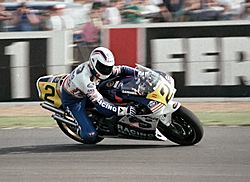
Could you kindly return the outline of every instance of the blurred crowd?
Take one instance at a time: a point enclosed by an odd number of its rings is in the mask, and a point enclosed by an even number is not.
[[[56,4],[42,11],[28,7],[25,2],[20,3],[20,6],[13,11],[7,10],[3,4],[0,4],[0,31],[23,31],[52,30],[75,29],[81,29],[87,33],[90,31],[96,31],[104,25],[115,25],[127,23],[143,23],[187,21],[202,21],[227,20],[250,19],[250,0],[75,0],[74,3],[81,4],[83,13],[88,15],[88,20],[81,25],[73,23],[76,17],[70,16],[70,13],[65,13],[66,8],[65,4]],[[89,39],[95,39],[93,36]]]
[[[74,28],[74,24],[70,16],[65,16],[64,13],[65,5],[63,4],[57,4],[53,6],[52,6],[45,10],[33,9],[27,6],[25,2],[23,2],[14,10],[7,10],[6,8],[2,3],[0,6],[0,29],[2,32],[25,31],[34,31],[51,30],[55,30],[72,29]]]
[[[21,31],[35,31],[58,30],[74,30],[74,41],[86,44],[98,44],[100,41],[100,31],[103,25],[116,25],[130,23],[148,23],[171,22],[198,21],[243,20],[250,19],[250,0],[75,0],[74,4],[81,6],[81,12],[76,15],[74,7],[67,12],[68,8],[65,3],[57,3],[41,10],[37,9],[33,9],[29,6],[27,6],[27,2],[22,2],[15,10],[8,10],[4,3],[0,3],[0,32]],[[83,21],[75,21],[79,19]]]
[[[242,20],[250,20],[250,0],[75,0],[73,4],[77,4],[77,8],[69,8],[66,3],[60,3],[53,1],[51,5],[44,8],[44,3],[40,3],[40,5],[33,9],[30,5],[30,1],[20,3],[14,8],[10,8],[6,6],[6,3],[0,3],[0,32],[34,31],[73,30],[73,39],[76,46],[75,47],[74,52],[75,60],[84,60],[89,57],[84,55],[89,55],[92,49],[100,45],[101,41],[100,33],[103,26],[108,25],[133,24],[148,23],[173,22],[198,21]]]

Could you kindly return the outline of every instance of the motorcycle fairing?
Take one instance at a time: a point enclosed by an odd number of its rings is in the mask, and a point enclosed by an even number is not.
[[[58,108],[59,108],[63,105],[62,104],[60,97],[60,86],[63,79],[66,75],[58,75],[54,76],[50,75],[49,76],[45,76],[38,79],[37,82],[37,89],[39,93],[39,98],[53,104]]]
[[[98,132],[101,137],[115,137],[122,138],[135,139],[154,140],[156,139],[155,134],[155,129],[157,125],[157,119],[153,118],[150,119],[150,117],[146,118],[146,115],[142,117],[145,117],[143,121],[140,117],[135,117],[125,116],[121,117],[113,116],[109,118],[104,118],[99,115],[99,113],[95,113],[97,114],[91,117],[97,122],[98,128]]]
[[[159,83],[155,90],[152,92],[148,94],[147,94],[146,98],[152,100],[157,101],[165,105],[167,105],[171,98],[172,98],[176,91],[175,89],[172,89],[167,85],[163,83],[159,82]]]
[[[160,103],[157,103],[157,104],[151,107],[150,108],[150,109],[153,113],[162,108],[163,106],[164,108],[164,104]]]
[[[99,87],[104,96],[108,99],[113,102],[134,102],[134,101],[143,105],[151,110],[151,112],[155,112],[165,106],[167,106],[168,102],[172,99],[176,91],[173,85],[165,81],[165,80],[159,73],[153,72],[152,73],[149,78],[145,78],[127,77],[126,78],[116,77],[109,80],[104,81]]]
[[[137,115],[133,117],[127,116],[122,117],[118,122],[118,123],[122,123],[136,128],[140,128],[144,130],[155,130],[156,126],[157,128],[157,123],[159,119],[158,118],[154,118],[152,114],[148,114],[150,115]]]
[[[121,138],[127,138],[132,139],[130,138],[136,139],[151,140],[155,140],[156,138],[155,134],[155,130],[146,130],[136,127],[122,123],[118,123],[117,127],[118,133],[118,137]]]

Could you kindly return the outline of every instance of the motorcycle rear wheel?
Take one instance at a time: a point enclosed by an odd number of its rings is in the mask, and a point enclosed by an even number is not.
[[[180,145],[194,145],[201,141],[202,137],[203,137],[204,131],[202,125],[200,121],[193,113],[193,112],[183,106],[180,106],[180,108],[172,114],[172,122],[170,126],[167,126],[160,122],[159,121],[158,127],[157,127],[162,134],[168,139],[171,141]]]
[[[59,121],[57,121],[57,123],[59,127],[62,131],[65,134],[72,139],[80,143],[87,144],[96,144],[102,141],[105,138],[97,137],[96,140],[90,143],[83,140],[76,132],[72,127],[66,124]]]

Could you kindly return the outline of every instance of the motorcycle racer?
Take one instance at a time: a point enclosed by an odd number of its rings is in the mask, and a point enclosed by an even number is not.
[[[79,133],[80,137],[90,143],[96,140],[97,132],[92,122],[89,118],[85,110],[87,100],[90,100],[95,106],[98,112],[102,113],[105,116],[113,116],[111,115],[122,116],[129,115],[134,116],[136,113],[135,107],[131,106],[123,107],[114,105],[114,104],[107,101],[101,94],[96,87],[101,81],[106,79],[112,76],[119,76],[136,75],[140,74],[138,70],[134,68],[127,66],[115,66],[115,60],[113,54],[109,49],[102,47],[97,47],[90,53],[89,61],[81,64],[77,67],[65,78],[61,87],[61,96],[63,107],[69,110],[72,114],[78,123],[79,127]]]

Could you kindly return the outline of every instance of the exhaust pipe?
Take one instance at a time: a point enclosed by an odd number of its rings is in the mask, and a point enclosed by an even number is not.
[[[64,111],[61,110],[55,107],[47,102],[42,103],[40,104],[42,108],[46,109],[53,112],[63,115],[64,115]]]
[[[66,124],[72,125],[72,126],[76,127],[79,125],[75,123],[66,118],[62,118],[62,117],[55,114],[53,114],[52,117],[53,118],[58,121],[60,121]]]
[[[68,124],[76,127],[79,125],[75,123],[74,120],[75,119],[66,118],[65,116],[65,112],[62,110],[57,108],[51,104],[47,102],[44,102],[40,104],[42,108],[46,109],[55,113],[57,114],[53,114],[52,117],[54,119],[58,121],[60,121],[66,124]]]

